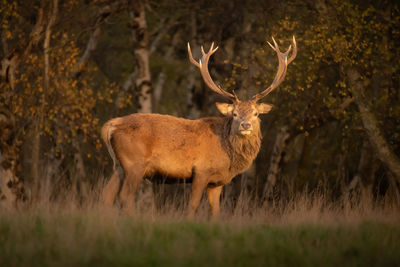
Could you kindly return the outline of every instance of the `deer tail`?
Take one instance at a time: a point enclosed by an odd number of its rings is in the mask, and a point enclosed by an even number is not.
[[[106,145],[108,151],[113,161],[113,167],[115,171],[118,166],[119,166],[119,162],[117,158],[111,143],[111,140],[113,133],[117,127],[121,119],[120,118],[116,118],[109,121],[104,124],[101,130],[101,135],[103,140]]]

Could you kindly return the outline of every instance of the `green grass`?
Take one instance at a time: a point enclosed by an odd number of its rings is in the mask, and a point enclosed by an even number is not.
[[[182,220],[154,219],[139,219],[121,215],[115,212],[105,213],[98,211],[81,211],[29,211],[4,213],[0,215],[0,266],[185,266],[333,266],[337,267],[348,266],[400,266],[400,223],[396,222],[363,221],[327,224],[309,223],[283,224],[219,222],[191,222]]]

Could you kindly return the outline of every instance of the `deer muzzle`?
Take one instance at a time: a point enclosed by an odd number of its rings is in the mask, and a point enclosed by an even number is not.
[[[252,124],[248,122],[242,122],[239,127],[240,134],[243,135],[247,135],[251,134],[251,133],[253,129]]]

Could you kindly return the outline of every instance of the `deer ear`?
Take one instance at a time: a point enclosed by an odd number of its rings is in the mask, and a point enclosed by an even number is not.
[[[269,112],[273,107],[274,106],[269,104],[263,103],[259,103],[261,104],[257,104],[257,109],[260,115],[261,114],[265,114]]]
[[[223,115],[228,116],[226,115],[231,115],[232,112],[234,108],[233,104],[222,103],[218,103],[217,101],[216,106],[217,108]]]

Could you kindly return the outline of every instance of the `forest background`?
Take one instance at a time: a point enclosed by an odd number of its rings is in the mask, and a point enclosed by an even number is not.
[[[44,198],[52,202],[72,191],[81,200],[111,175],[112,163],[100,138],[100,126],[110,118],[138,112],[153,112],[193,119],[218,115],[214,103],[223,99],[206,87],[197,70],[187,59],[187,42],[191,44],[195,58],[199,57],[201,44],[207,49],[213,41],[219,46],[210,63],[210,74],[224,89],[235,92],[242,100],[261,91],[271,83],[277,68],[276,55],[267,45],[273,35],[284,50],[295,35],[298,46],[298,56],[289,68],[284,82],[263,101],[274,104],[273,110],[262,118],[263,146],[253,167],[226,187],[223,197],[235,200],[246,193],[257,203],[289,198],[299,192],[324,192],[327,201],[335,201],[344,197],[356,199],[366,196],[374,201],[384,200],[399,206],[400,166],[400,11],[397,1],[319,0],[315,1],[225,0],[218,1],[164,0],[131,1],[127,0],[65,0],[17,1],[1,0],[0,7],[0,79],[0,202],[3,207],[35,202]]]

